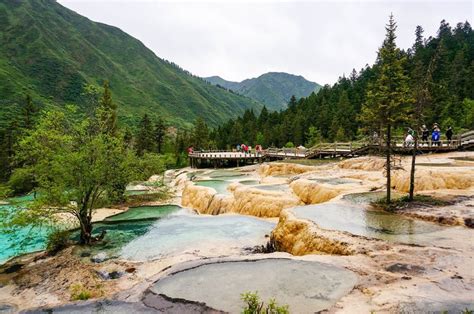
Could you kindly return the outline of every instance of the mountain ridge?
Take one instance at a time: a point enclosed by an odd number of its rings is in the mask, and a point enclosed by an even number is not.
[[[267,72],[257,77],[243,80],[242,82],[228,81],[219,76],[204,77],[204,79],[212,84],[228,89],[256,100],[266,105],[268,109],[275,110],[285,109],[290,98],[294,95],[298,98],[309,96],[313,92],[317,92],[322,87],[317,83],[306,80],[303,76],[291,74],[284,72]]]

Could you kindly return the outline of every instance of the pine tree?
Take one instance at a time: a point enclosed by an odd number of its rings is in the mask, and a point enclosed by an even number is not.
[[[28,94],[26,97],[24,105],[21,110],[22,116],[22,125],[23,129],[27,130],[31,130],[33,127],[35,118],[38,111],[35,105],[33,104],[31,96]]]
[[[386,36],[382,46],[378,52],[378,60],[377,64],[378,70],[377,78],[374,84],[369,87],[367,94],[367,100],[362,109],[361,117],[363,121],[370,124],[379,123],[385,131],[386,149],[386,162],[387,180],[386,187],[387,191],[386,202],[391,203],[391,182],[392,128],[394,127],[407,116],[407,104],[410,102],[408,84],[408,79],[404,72],[403,65],[405,61],[395,42],[396,36],[395,32],[397,27],[393,16],[391,13],[386,29]]]
[[[416,28],[415,33],[415,42],[413,46],[413,52],[415,53],[424,47],[424,41],[423,36],[424,30],[419,24]]]
[[[159,118],[155,124],[155,140],[157,148],[157,151],[160,155],[162,151],[162,145],[163,145],[166,132],[166,127],[164,122],[163,119]]]
[[[104,90],[102,96],[99,101],[99,105],[96,112],[97,117],[99,126],[100,132],[111,135],[116,135],[117,129],[117,105],[113,102],[109,86],[109,82],[105,81],[103,86]]]
[[[297,104],[297,100],[295,96],[296,95],[292,95],[290,99],[288,104],[288,108],[289,110],[294,112],[296,109]]]
[[[197,149],[208,149],[209,143],[209,129],[207,125],[204,120],[200,117],[196,120],[193,131],[193,144],[196,150]]]
[[[430,90],[429,88],[432,83],[432,75],[433,69],[437,56],[435,55],[431,60],[427,70],[426,71],[421,58],[414,58],[414,64],[411,83],[414,103],[411,114],[411,121],[415,131],[414,142],[414,146],[412,152],[412,156],[410,176],[409,197],[409,202],[414,200],[416,156],[419,143],[419,137],[417,132],[419,132],[426,116],[426,111],[431,100]],[[418,32],[415,33],[418,39]]]
[[[137,136],[137,141],[136,146],[137,154],[141,156],[146,152],[152,152],[154,149],[154,134],[152,122],[147,114],[145,114],[142,119],[139,126],[139,130]]]

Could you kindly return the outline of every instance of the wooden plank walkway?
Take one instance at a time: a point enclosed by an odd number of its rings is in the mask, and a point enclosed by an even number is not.
[[[191,167],[195,168],[206,167],[212,167],[216,168],[221,167],[241,166],[266,161],[290,159],[303,159],[349,157],[361,156],[373,152],[381,152],[385,150],[385,143],[379,142],[369,142],[335,143],[322,143],[308,149],[288,148],[270,148],[258,153],[256,152],[248,153],[229,151],[197,151],[188,155]],[[474,130],[459,135],[455,140],[449,141],[440,141],[436,143],[432,143],[431,141],[419,143],[418,151],[422,153],[435,153],[474,149]],[[396,154],[408,154],[412,152],[413,146],[407,145],[402,138],[394,138],[392,145],[392,151]]]

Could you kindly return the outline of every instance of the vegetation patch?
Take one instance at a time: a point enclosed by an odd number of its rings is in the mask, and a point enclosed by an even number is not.
[[[83,300],[87,300],[91,298],[95,298],[103,296],[104,292],[103,293],[102,285],[98,284],[92,288],[88,288],[86,287],[81,283],[76,283],[71,285],[69,289],[71,295],[70,299],[73,301]]]
[[[391,212],[413,208],[419,207],[434,206],[445,206],[450,205],[453,203],[448,201],[443,200],[427,195],[415,195],[413,200],[411,202],[408,196],[404,196],[393,200],[389,203],[387,203],[385,198],[379,199],[370,203],[371,206],[377,209]]]
[[[64,249],[70,245],[70,232],[69,230],[65,230],[57,229],[59,230],[55,230],[48,235],[46,249],[49,255],[54,255],[58,252]]]
[[[275,299],[270,299],[266,304],[262,301],[261,301],[257,291],[253,292],[246,292],[241,295],[241,300],[245,302],[245,305],[242,311],[243,314],[286,314],[290,313],[287,305],[278,305]]]

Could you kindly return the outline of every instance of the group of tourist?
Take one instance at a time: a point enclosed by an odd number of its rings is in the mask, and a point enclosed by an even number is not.
[[[430,130],[424,125],[420,128],[421,140],[420,144],[421,146],[425,145],[430,146],[436,146],[441,147],[441,130],[438,124],[435,122],[431,131],[431,139],[430,136]],[[414,146],[415,136],[416,136],[415,132],[412,128],[408,128],[407,134],[405,138],[404,146],[407,147]],[[449,126],[445,133],[448,145],[451,145],[452,141],[453,134],[453,130],[451,126]]]
[[[252,152],[252,147],[245,144],[237,144],[236,147],[236,151],[238,152],[242,152],[245,154],[251,154]],[[254,149],[255,149],[255,153],[256,155],[260,155],[262,151],[262,146],[258,144],[257,144]]]

